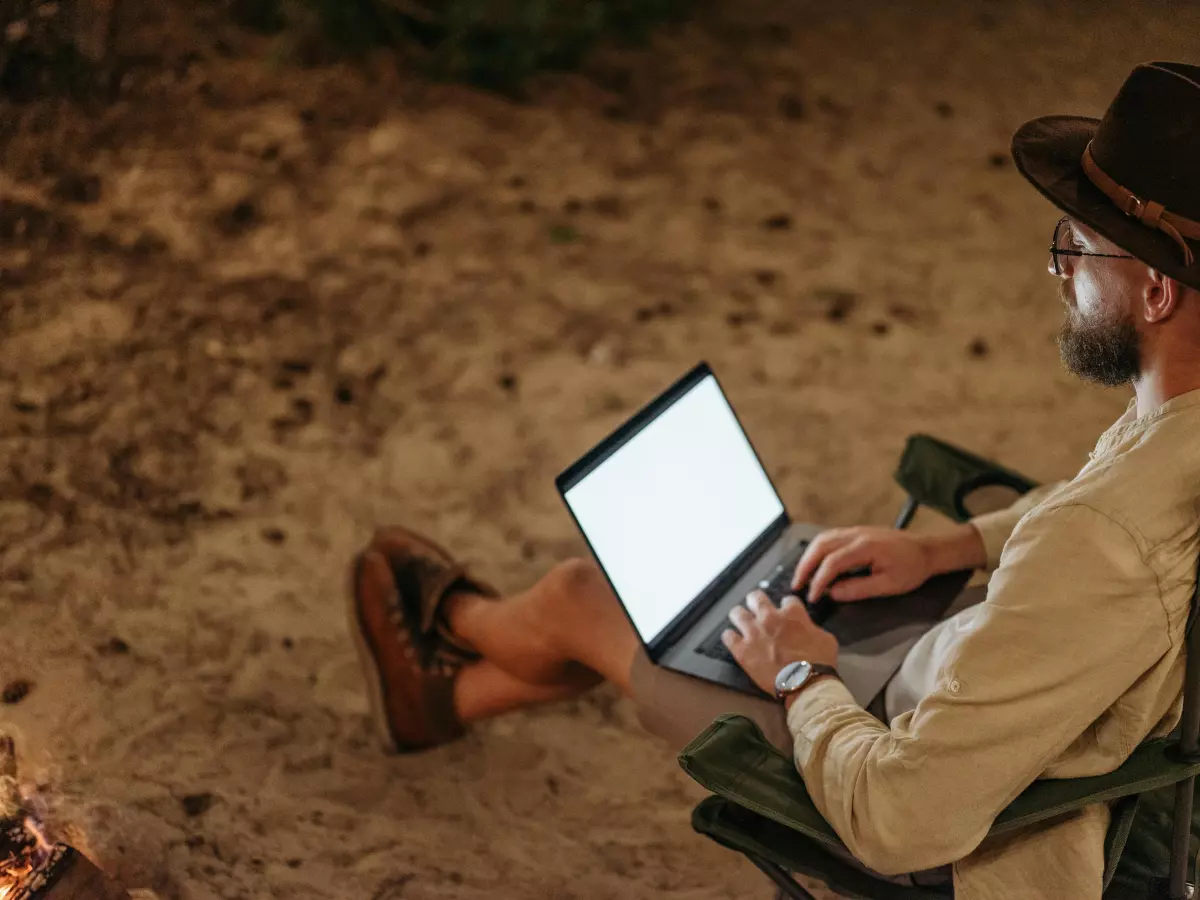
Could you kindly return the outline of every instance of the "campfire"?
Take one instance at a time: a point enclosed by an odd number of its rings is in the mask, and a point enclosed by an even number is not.
[[[0,900],[129,900],[128,894],[114,884],[82,854],[67,844],[52,842],[47,836],[31,799],[22,793],[18,778],[15,745],[11,738],[0,735]]]

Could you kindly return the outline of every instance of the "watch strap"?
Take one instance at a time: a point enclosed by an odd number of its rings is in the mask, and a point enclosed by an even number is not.
[[[835,666],[804,661],[808,664],[809,670],[808,674],[804,681],[792,688],[784,690],[776,690],[777,699],[784,699],[799,692],[812,683],[819,677],[830,676],[840,679],[840,675]]]
[[[840,679],[840,675],[835,666],[817,663],[810,663],[811,673],[807,681],[812,681],[817,675],[831,675]]]

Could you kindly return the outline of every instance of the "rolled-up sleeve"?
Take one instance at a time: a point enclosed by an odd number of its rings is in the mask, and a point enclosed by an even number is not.
[[[801,694],[788,713],[788,724],[795,741],[795,760],[815,803],[857,859],[884,875],[916,871],[960,860],[979,845],[996,817],[1170,648],[1169,632],[1156,577],[1133,536],[1118,523],[1087,506],[1069,505],[1042,509],[1022,521],[1013,534],[980,614],[940,667],[934,692],[887,727],[858,706],[842,684],[826,679]]]

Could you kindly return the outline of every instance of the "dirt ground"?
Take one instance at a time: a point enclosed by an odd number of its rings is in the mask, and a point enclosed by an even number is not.
[[[712,362],[796,518],[832,524],[889,523],[902,497],[889,475],[907,434],[931,431],[1042,479],[1073,474],[1129,395],[1082,385],[1061,371],[1053,339],[1062,315],[1045,257],[1056,212],[1017,175],[1007,156],[1010,133],[1030,116],[1055,112],[1099,114],[1135,62],[1195,58],[1200,6],[1112,1],[905,3],[726,2],[646,49],[605,52],[583,74],[542,77],[524,102],[422,81],[387,64],[300,69],[202,4],[146,14],[121,39],[133,63],[114,106],[88,115],[52,99],[2,107],[6,138],[0,184],[0,622],[1,727],[14,732],[55,819],[82,827],[94,856],[127,884],[169,898],[749,898],[769,895],[757,871],[690,832],[689,809],[702,796],[613,690],[491,722],[444,750],[398,759],[377,751],[342,608],[347,561],[375,525],[397,521],[432,533],[505,589],[519,589],[582,546],[552,485],[556,473],[699,358]]]

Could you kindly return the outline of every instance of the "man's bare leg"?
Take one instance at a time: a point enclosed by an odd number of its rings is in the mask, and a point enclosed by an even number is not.
[[[600,683],[602,679],[590,670],[582,669],[580,678],[549,685],[533,685],[515,678],[492,663],[485,660],[465,667],[459,672],[454,689],[454,707],[456,717],[465,724],[484,719],[522,708],[573,698]]]
[[[464,723],[524,707],[575,696],[608,679],[628,695],[630,670],[640,642],[602,573],[593,562],[575,559],[559,564],[526,592],[499,601],[470,594],[458,594],[449,599],[445,611],[451,630],[482,654],[484,661],[461,670],[455,686],[455,711]]]

